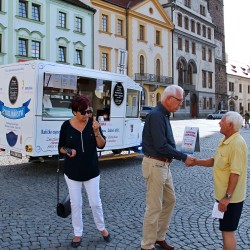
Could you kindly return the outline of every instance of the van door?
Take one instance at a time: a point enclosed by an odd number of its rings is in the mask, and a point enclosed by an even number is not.
[[[23,99],[24,77],[23,69],[22,71],[14,71],[10,74],[6,74],[5,82],[4,87],[4,92],[5,94],[2,101],[3,103],[2,110],[2,114],[6,119],[3,120],[4,126],[4,131],[5,143],[6,147],[13,152],[21,152],[22,148],[23,138],[23,122],[25,118],[26,114],[29,110],[28,109],[29,104],[28,100],[24,101]]]
[[[140,91],[135,89],[129,88],[127,89],[126,102],[126,111],[124,127],[124,136],[123,138],[124,142],[124,146],[127,147],[139,146],[141,142],[141,120],[137,117],[139,117],[139,109],[140,95]]]
[[[106,90],[104,85],[104,103],[107,98],[108,109],[111,110],[107,118],[104,117],[103,121],[98,117],[103,132],[106,137],[106,143],[105,150],[119,149],[123,148],[123,139],[124,121],[126,101],[125,97],[126,91],[125,87],[123,82],[119,81],[112,81],[110,90]]]

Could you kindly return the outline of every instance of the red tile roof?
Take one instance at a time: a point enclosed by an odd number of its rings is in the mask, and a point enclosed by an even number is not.
[[[113,4],[119,6],[123,8],[131,8],[138,4],[139,3],[143,2],[145,0],[102,0],[105,2]]]

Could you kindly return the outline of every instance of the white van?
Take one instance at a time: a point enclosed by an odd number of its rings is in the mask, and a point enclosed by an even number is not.
[[[139,147],[141,143],[141,134],[142,130],[141,121],[139,117],[140,103],[141,87],[129,77],[125,75],[66,65],[36,60],[0,66],[0,136],[0,148],[4,150],[11,155],[20,158],[24,156],[37,157],[58,155],[58,151],[57,147],[59,138],[59,133],[62,122],[73,116],[69,105],[73,97],[77,94],[85,95],[89,97],[92,103],[93,113],[99,121],[107,141],[105,148],[103,150],[118,152],[122,150]]]

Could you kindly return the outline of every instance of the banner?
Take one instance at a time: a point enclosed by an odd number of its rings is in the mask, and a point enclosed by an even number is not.
[[[199,128],[197,127],[185,127],[183,139],[181,147],[181,150],[183,153],[192,154],[195,152],[200,152],[199,134]]]

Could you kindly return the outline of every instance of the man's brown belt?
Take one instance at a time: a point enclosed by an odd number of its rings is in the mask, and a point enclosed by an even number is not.
[[[173,160],[168,158],[162,157],[154,157],[146,155],[144,155],[145,157],[156,160],[160,161],[165,162],[171,163],[172,161]]]

